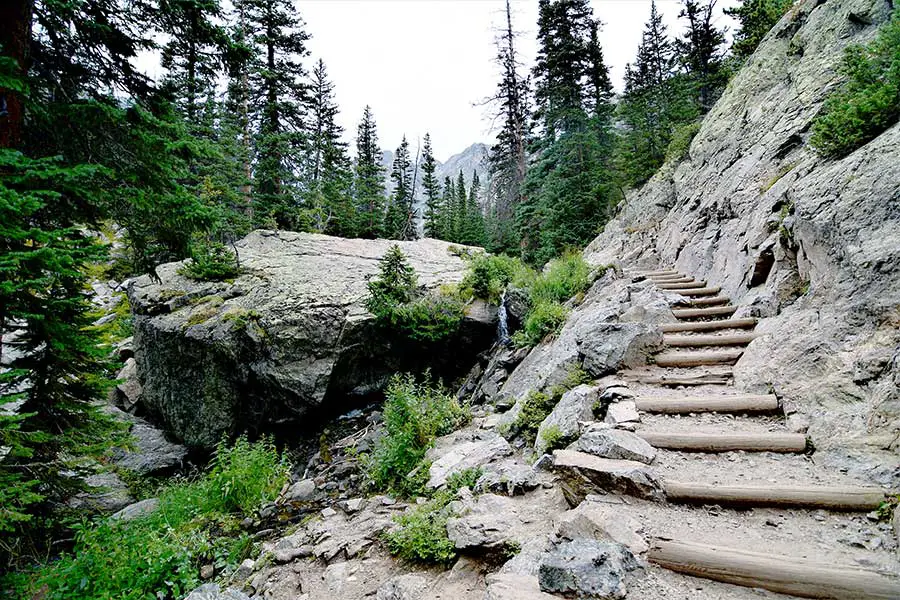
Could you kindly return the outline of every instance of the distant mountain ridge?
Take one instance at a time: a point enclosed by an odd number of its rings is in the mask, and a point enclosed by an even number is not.
[[[480,180],[483,192],[488,178],[487,159],[490,147],[483,143],[474,143],[461,152],[453,155],[445,162],[436,161],[437,167],[435,174],[442,188],[445,178],[449,177],[455,182],[460,170],[462,170],[467,187],[471,185],[473,173],[477,172]],[[386,190],[390,193],[394,187],[390,178],[390,174],[394,157],[394,152],[390,150],[382,150],[382,164],[385,169],[385,178]],[[422,172],[420,167],[416,183],[416,206],[421,207],[424,202],[421,184]],[[415,148],[410,148],[412,160],[415,160]]]

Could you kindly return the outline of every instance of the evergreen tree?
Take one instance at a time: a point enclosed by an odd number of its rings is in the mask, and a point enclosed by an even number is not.
[[[461,169],[457,177],[454,188],[456,195],[454,202],[452,233],[451,241],[458,243],[465,243],[467,235],[468,213],[468,194],[466,189],[464,175]]]
[[[338,108],[334,98],[334,87],[328,78],[324,63],[320,58],[312,73],[309,122],[307,126],[308,153],[305,174],[307,220],[315,231],[350,237],[355,234],[355,223],[353,202],[351,192],[352,183],[351,170],[346,144],[342,139],[343,129],[336,122]]]
[[[481,192],[481,184],[477,171],[473,171],[471,187],[470,188],[466,208],[466,222],[464,243],[472,245],[485,246],[485,222],[480,200]]]
[[[303,29],[303,22],[290,0],[236,0],[235,7],[243,15],[246,39],[251,49],[251,59],[248,65],[247,85],[255,153],[254,194],[254,218],[258,223],[283,228],[303,229],[310,226],[300,211],[300,191],[297,176],[304,147],[303,135],[305,108],[308,102],[308,86],[305,82],[306,72],[300,60],[308,54],[305,42],[310,38]]]
[[[443,239],[444,233],[441,222],[442,202],[440,184],[435,175],[437,165],[433,155],[430,136],[426,132],[424,140],[422,167],[423,174],[422,182],[425,198],[424,232],[426,237]]]
[[[452,241],[454,234],[454,229],[456,221],[456,195],[455,186],[450,176],[445,176],[441,200],[441,211],[439,217],[439,224],[442,231],[443,235],[440,239]]]
[[[404,134],[400,145],[396,151],[390,176],[394,186],[391,196],[386,218],[386,233],[389,238],[406,240],[415,239],[415,227],[413,205],[413,175],[408,142]]]
[[[696,86],[699,106],[703,113],[708,112],[724,85],[726,75],[723,71],[723,52],[722,47],[725,41],[725,30],[717,28],[713,23],[714,11],[717,0],[681,0],[682,6],[679,16],[688,22],[684,35],[677,42],[677,46],[683,66]]]
[[[356,206],[359,222],[356,229],[359,236],[370,238],[384,236],[385,202],[384,171],[381,161],[381,152],[378,141],[375,120],[370,107],[366,106],[357,131],[356,148],[356,160],[353,183]]]
[[[740,27],[735,34],[732,49],[735,56],[741,59],[746,59],[753,53],[763,38],[793,4],[793,0],[742,0],[741,4],[733,8],[725,8],[724,13],[734,18],[740,23]]]
[[[491,147],[488,159],[491,187],[488,194],[495,225],[492,231],[491,245],[493,250],[510,249],[513,244],[512,217],[521,200],[526,170],[526,139],[528,134],[527,123],[527,102],[528,86],[527,79],[519,74],[520,66],[516,48],[509,0],[506,1],[506,25],[497,43],[498,51],[496,62],[500,66],[502,75],[496,94],[491,100],[498,106],[501,128],[497,135],[497,142]]]

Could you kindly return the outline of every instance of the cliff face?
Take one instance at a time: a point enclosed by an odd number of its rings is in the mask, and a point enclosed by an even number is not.
[[[782,398],[791,424],[800,431],[806,428],[821,457],[838,467],[864,472],[878,481],[900,480],[897,451],[900,446],[900,180],[900,124],[841,160],[825,160],[807,146],[811,125],[827,95],[841,80],[838,70],[845,46],[869,41],[892,11],[890,0],[800,0],[772,30],[705,119],[684,161],[667,165],[645,186],[631,194],[616,217],[585,251],[586,258],[596,264],[620,262],[635,267],[672,266],[719,286],[741,308],[737,316],[762,316],[757,338],[735,367],[735,386],[750,391],[774,391]]]

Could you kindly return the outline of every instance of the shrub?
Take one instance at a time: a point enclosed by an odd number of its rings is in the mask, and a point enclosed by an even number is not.
[[[239,519],[250,514],[264,502],[272,500],[288,479],[289,465],[268,440],[251,443],[242,437],[231,447],[219,444],[210,473],[196,481],[177,483],[161,490],[159,510],[147,516],[126,522],[106,519],[95,524],[84,523],[77,528],[74,552],[35,571],[31,587],[36,590],[44,587],[46,600],[97,600],[113,598],[124,600],[143,600],[147,598],[180,598],[199,584],[198,568],[202,562],[214,562],[220,569],[236,566],[249,552],[252,540],[240,533]]]
[[[531,391],[527,396],[519,413],[514,424],[516,430],[529,444],[533,444],[540,425],[552,411],[559,399],[540,392]]]
[[[528,313],[521,329],[513,335],[513,340],[516,345],[522,347],[533,346],[539,343],[547,336],[557,333],[565,322],[569,312],[564,306],[557,302],[542,301],[532,307]]]
[[[687,157],[691,142],[701,127],[699,122],[684,124],[680,125],[674,130],[666,151],[666,160],[669,161],[679,162],[683,160]]]
[[[821,113],[814,121],[810,143],[822,156],[837,157],[844,156],[876,137],[900,119],[900,11],[894,11],[893,18],[881,28],[876,39],[866,46],[847,47],[840,71],[848,78],[847,82],[828,97]]]
[[[552,425],[545,429],[541,436],[542,440],[544,444],[545,452],[552,452],[552,450],[563,447],[569,442],[564,437],[563,433],[559,427],[555,425]]]
[[[196,244],[192,251],[191,259],[179,269],[178,273],[191,279],[203,281],[218,281],[236,277],[240,272],[237,255],[223,244],[214,242],[204,242]]]
[[[486,300],[497,304],[505,288],[516,279],[521,278],[528,279],[530,270],[524,263],[517,259],[502,255],[477,254],[471,261],[469,270],[461,284],[461,288],[472,296]]]
[[[427,375],[424,381],[418,382],[412,374],[394,376],[388,387],[384,407],[384,418],[385,434],[377,443],[372,455],[365,459],[367,475],[374,488],[409,497],[421,492],[428,475],[428,466],[424,461],[426,451],[430,448],[436,437],[451,432],[470,420],[469,411],[452,396],[430,381]]]
[[[379,319],[389,319],[396,306],[412,301],[417,285],[417,277],[414,269],[409,264],[407,259],[398,245],[393,244],[381,259],[379,263],[379,273],[377,278],[371,279],[367,284],[369,295],[366,301],[366,308]]]
[[[535,306],[544,301],[561,303],[576,295],[589,289],[594,277],[590,266],[579,252],[573,251],[566,253],[562,256],[549,262],[541,275],[537,277],[531,285],[530,294],[532,302]]]

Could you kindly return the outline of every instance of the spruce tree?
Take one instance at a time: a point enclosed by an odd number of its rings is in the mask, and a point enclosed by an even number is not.
[[[465,243],[467,235],[467,227],[469,219],[468,208],[468,196],[463,171],[460,169],[454,187],[456,196],[454,200],[454,219],[452,227],[452,236],[451,241],[458,243]]]
[[[725,41],[725,30],[717,28],[713,22],[716,0],[681,0],[682,6],[679,17],[686,20],[686,29],[681,39],[676,42],[683,67],[690,76],[696,87],[699,106],[703,113],[708,112],[724,85],[723,58],[723,45]]]
[[[443,240],[444,233],[441,222],[442,202],[440,184],[435,175],[437,165],[432,152],[430,135],[426,133],[424,139],[422,167],[423,174],[422,183],[425,199],[424,232],[425,236]]]
[[[735,34],[732,49],[735,56],[741,59],[747,59],[754,51],[763,38],[793,4],[793,0],[742,0],[741,4],[733,8],[726,8],[723,12],[739,21],[740,27]]]
[[[456,221],[456,193],[454,184],[452,179],[448,174],[444,180],[441,201],[441,208],[439,222],[443,235],[442,240],[453,241],[454,235],[454,229]]]
[[[358,222],[356,227],[357,235],[368,238],[376,238],[384,235],[385,206],[384,173],[374,117],[370,107],[366,106],[357,130],[356,149],[356,163],[354,169],[353,190],[355,199]]]
[[[485,223],[484,216],[481,205],[481,184],[477,171],[473,171],[471,186],[469,191],[466,209],[466,233],[464,243],[472,245],[481,246],[485,246]]]
[[[405,135],[396,151],[390,176],[394,186],[386,216],[386,233],[388,238],[406,240],[415,239],[415,226],[413,210],[413,184],[412,165],[409,152],[409,145]]]

